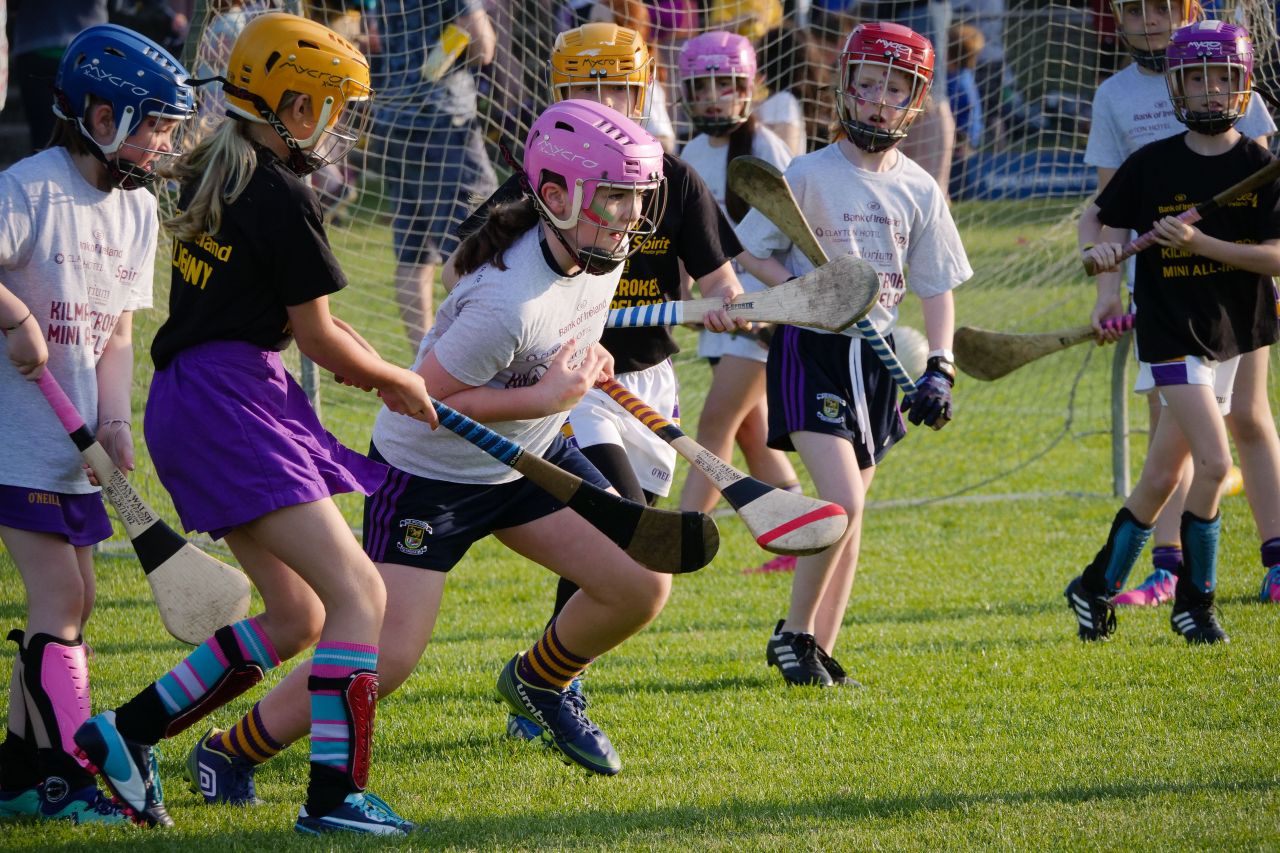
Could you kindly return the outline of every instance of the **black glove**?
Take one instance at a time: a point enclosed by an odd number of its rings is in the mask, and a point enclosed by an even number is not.
[[[937,355],[928,359],[926,371],[916,383],[917,389],[915,394],[905,399],[901,407],[904,414],[909,412],[908,419],[914,425],[924,424],[935,430],[941,429],[952,419],[951,389],[954,384],[955,366]]]

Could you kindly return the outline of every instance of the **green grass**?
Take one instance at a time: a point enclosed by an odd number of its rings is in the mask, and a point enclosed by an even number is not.
[[[505,658],[534,639],[551,603],[551,576],[486,543],[453,574],[435,641],[406,687],[380,705],[373,789],[432,830],[418,847],[511,849],[905,849],[995,847],[1097,849],[1274,849],[1280,842],[1275,697],[1280,685],[1280,649],[1274,641],[1277,611],[1252,603],[1256,578],[1253,535],[1242,500],[1228,500],[1221,594],[1230,647],[1190,649],[1168,629],[1168,608],[1122,613],[1118,639],[1102,647],[1079,644],[1060,593],[1067,579],[1096,548],[1114,509],[1110,501],[1051,499],[1018,503],[879,510],[869,519],[860,575],[837,653],[865,690],[790,690],[763,664],[763,643],[786,602],[789,578],[738,574],[760,556],[736,520],[721,521],[725,542],[720,558],[701,573],[677,579],[671,602],[655,624],[595,665],[588,681],[593,717],[613,737],[626,765],[619,778],[590,778],[538,748],[503,739],[503,712],[490,700],[494,678]],[[0,827],[4,849],[97,849],[107,845],[145,849],[315,849],[287,832],[305,790],[305,744],[262,770],[258,789],[268,804],[252,811],[204,808],[180,781],[182,759],[196,731],[166,745],[161,768],[177,830],[160,834],[20,822]],[[100,604],[89,627],[96,709],[119,703],[180,658],[184,649],[165,637],[135,563],[122,558],[100,561]],[[24,611],[14,582],[0,596],[5,624],[19,625]],[[212,718],[224,726],[248,706],[241,700]]]
[[[957,421],[940,434],[915,429],[880,469],[874,486],[859,575],[836,653],[865,690],[788,690],[764,664],[764,641],[786,605],[790,578],[739,574],[764,558],[735,517],[721,518],[722,550],[712,566],[677,581],[669,606],[652,626],[594,665],[588,684],[593,718],[609,733],[624,759],[624,772],[614,779],[590,778],[543,750],[503,739],[504,712],[491,701],[494,678],[507,657],[532,642],[550,611],[554,578],[489,541],[478,546],[452,576],[435,639],[411,680],[380,706],[373,789],[432,832],[400,846],[452,849],[937,849],[942,848],[1275,849],[1280,846],[1280,751],[1274,735],[1280,647],[1274,640],[1279,611],[1252,603],[1259,577],[1254,527],[1243,499],[1225,501],[1221,591],[1229,648],[1190,649],[1168,629],[1168,609],[1122,613],[1118,638],[1107,646],[1081,646],[1060,591],[1098,547],[1117,505],[1109,492],[1109,351],[1082,346],[993,383],[959,382]],[[165,745],[161,769],[177,829],[162,833],[25,823],[0,825],[0,849],[314,850],[368,847],[350,839],[307,840],[289,833],[307,779],[305,743],[270,764],[258,776],[265,807],[248,811],[203,808],[181,782],[182,762],[200,727]],[[1010,202],[980,211],[989,221],[964,235],[978,278],[958,293],[959,322],[1011,330],[1043,330],[1081,323],[1093,294],[1070,266],[1070,235],[1059,227],[1042,233],[1043,211]],[[185,650],[164,633],[138,566],[117,544],[98,561],[99,603],[89,627],[96,710],[117,705],[180,660]],[[387,296],[393,267],[380,249],[386,229],[368,210],[334,243],[354,285],[335,298],[335,311],[353,321],[389,358],[406,363],[411,355]],[[374,409],[367,395],[326,383],[322,396],[325,421],[350,447],[366,447]],[[693,434],[709,374],[693,355],[693,333],[678,330],[686,353],[677,357],[686,429]],[[0,549],[0,625],[20,626],[25,608],[13,564]],[[164,312],[139,316],[138,410],[150,376],[144,350]],[[174,516],[144,457],[135,477],[163,515]],[[212,715],[224,727],[250,706],[246,698]],[[907,300],[902,321],[920,327],[917,302]],[[904,506],[951,493],[978,499]],[[161,264],[156,302],[163,307],[168,278]],[[360,501],[346,496],[341,505],[357,521]]]

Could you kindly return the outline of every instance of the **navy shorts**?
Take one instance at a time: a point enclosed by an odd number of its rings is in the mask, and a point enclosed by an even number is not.
[[[498,530],[514,528],[561,510],[565,505],[524,477],[502,484],[468,484],[418,477],[391,466],[389,476],[378,491],[366,498],[363,525],[364,550],[374,562],[398,564],[446,573],[461,560],[471,545]],[[601,488],[611,488],[606,480],[576,447],[563,437],[557,437],[543,458]],[[386,461],[372,445],[369,456],[380,463]]]
[[[417,128],[380,127],[377,131],[384,143],[382,171],[392,216],[394,247],[398,263],[417,266],[439,263],[453,252],[458,243],[454,230],[478,204],[497,189],[497,180],[479,131],[470,120],[455,125],[451,116],[443,115],[433,124]]]
[[[891,447],[907,434],[898,406],[898,390],[894,380],[866,341],[844,335],[822,334],[790,326],[781,326],[771,342],[766,369],[768,410],[768,447],[793,452],[791,433],[804,431],[843,437],[853,444],[860,468],[867,469],[879,463]]]
[[[0,485],[0,525],[20,530],[53,534],[65,537],[72,546],[79,547],[90,546],[109,539],[113,533],[111,523],[104,507],[101,492],[82,494],[65,494],[16,486]]]

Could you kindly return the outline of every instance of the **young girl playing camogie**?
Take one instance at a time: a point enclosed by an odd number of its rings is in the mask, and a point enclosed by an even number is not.
[[[903,404],[913,423],[940,429],[951,419],[951,390],[955,375],[951,351],[954,318],[953,289],[971,276],[970,265],[941,191],[930,175],[896,148],[922,110],[933,78],[934,52],[928,40],[906,27],[888,22],[857,25],[840,53],[836,109],[847,138],[792,161],[785,176],[828,256],[856,254],[875,265],[881,280],[880,299],[869,318],[883,335],[892,331],[900,302],[908,290],[920,297],[930,352],[915,395]],[[843,505],[851,521],[843,539],[819,554],[798,558],[788,611],[768,640],[766,656],[788,683],[824,686],[850,681],[843,667],[830,656],[841,626],[856,569],[866,496],[880,459],[905,435],[892,376],[855,332],[835,335],[786,325],[771,340],[767,372],[769,446],[799,452],[821,498]],[[737,228],[747,252],[738,258],[745,268],[771,286],[813,267],[760,212],[752,210]],[[785,266],[771,255],[787,251]]]
[[[253,19],[236,38],[222,85],[231,117],[176,165],[181,212],[167,223],[175,238],[170,314],[151,345],[155,371],[146,408],[146,438],[157,472],[185,526],[224,540],[257,587],[266,606],[261,614],[221,629],[186,659],[117,709],[90,718],[74,736],[84,755],[139,823],[172,825],[161,797],[154,747],[256,684],[270,668],[316,644],[309,670],[310,783],[294,828],[308,834],[337,831],[400,835],[414,828],[365,789],[377,695],[378,643],[386,597],[381,579],[331,498],[338,493],[376,490],[388,469],[342,446],[324,430],[301,389],[283,367],[280,352],[294,341],[305,356],[357,386],[376,388],[396,420],[436,422],[422,376],[381,361],[350,327],[329,313],[328,296],[347,285],[325,237],[318,200],[300,177],[342,158],[358,140],[370,105],[368,64],[358,50],[318,23],[280,12]],[[302,693],[295,700],[304,715],[308,703]]]
[[[415,367],[435,397],[534,453],[603,488],[609,485],[561,431],[569,411],[596,382],[613,376],[613,361],[599,341],[625,258],[650,238],[663,200],[662,145],[623,115],[591,101],[570,100],[548,107],[531,127],[519,175],[527,189],[519,200],[494,204],[480,229],[463,240],[451,264],[461,275],[420,346]],[[567,686],[593,659],[640,630],[660,612],[670,589],[670,578],[644,568],[590,524],[514,471],[451,433],[437,432],[382,410],[374,424],[371,455],[392,465],[389,479],[365,502],[365,547],[388,588],[380,675],[385,693],[408,679],[431,638],[448,574],[474,544],[491,534],[510,549],[581,587],[532,647],[508,660],[498,679],[498,695],[514,714],[538,722],[545,742],[590,771],[611,776],[622,768],[618,754]],[[226,735],[203,740],[191,761],[217,770],[232,794],[278,746],[263,752],[260,743],[286,744],[306,734],[305,719],[298,712],[308,673],[299,666]]]
[[[736,223],[748,213],[748,205],[728,188],[727,164],[739,156],[754,155],[784,170],[793,156],[779,137],[757,122],[752,110],[757,72],[755,51],[744,36],[726,32],[707,32],[688,40],[682,47],[678,59],[682,101],[698,134],[683,149],[680,156],[706,181],[722,210]],[[730,459],[736,438],[752,475],[765,482],[798,489],[797,477],[785,453],[767,447],[767,411],[764,397],[767,345],[756,335],[701,332],[697,354],[711,361],[713,377],[698,423],[697,442],[722,459]],[[687,477],[681,497],[681,509],[707,512],[719,499],[713,485],[705,477]],[[761,571],[793,570],[796,558],[783,555],[767,561]],[[738,278],[747,292],[763,290],[766,286],[745,273]]]
[[[692,276],[704,296],[730,299],[743,292],[730,259],[742,250],[731,227],[704,181],[681,159],[666,153],[663,158],[668,202],[658,215],[655,232],[626,260],[611,309],[680,299],[682,275]],[[582,99],[599,102],[644,124],[654,89],[654,64],[646,44],[634,29],[607,23],[592,23],[558,34],[548,64],[551,100]],[[635,501],[652,503],[669,492],[677,458],[674,449],[601,390],[591,389],[572,410],[569,422],[574,441],[591,463],[621,495]],[[678,419],[678,383],[670,359],[679,349],[669,328],[606,329],[600,341],[613,358],[618,382],[669,419]],[[474,232],[493,203],[519,197],[519,182],[513,177],[459,229],[462,236]],[[541,729],[532,721],[513,714],[507,720],[507,732],[514,737],[537,739]],[[725,311],[715,311],[704,317],[705,326],[718,332],[747,328],[748,322],[731,320]],[[559,578],[552,619],[578,590],[571,579]],[[451,287],[451,272],[446,268],[445,285]]]
[[[157,164],[176,153],[173,140],[179,124],[194,115],[194,100],[183,66],[155,42],[117,25],[98,25],[80,32],[68,47],[57,70],[53,110],[58,120],[48,148],[0,172],[0,350],[16,368],[0,368],[0,539],[19,570],[27,600],[26,630],[10,633],[19,645],[9,692],[8,734],[0,750],[0,815],[64,818],[80,823],[129,823],[121,809],[101,795],[91,774],[74,759],[73,733],[89,717],[90,689],[84,630],[94,604],[93,545],[113,535],[100,493],[85,475],[81,458],[33,380],[50,370],[121,471],[132,471],[134,459],[131,428],[132,312],[150,307],[158,228],[155,198],[141,187],[152,180]]]
[[[1162,407],[1139,481],[1114,520],[1103,548],[1065,592],[1082,640],[1106,640],[1114,633],[1116,621],[1111,596],[1121,590],[1160,512],[1174,492],[1184,463],[1190,457],[1193,474],[1181,515],[1182,566],[1177,576],[1171,626],[1191,643],[1216,643],[1228,640],[1214,614],[1221,494],[1231,460],[1222,414],[1230,411],[1236,369],[1242,355],[1274,343],[1280,335],[1272,276],[1280,275],[1280,183],[1260,187],[1255,196],[1226,205],[1193,227],[1174,216],[1256,171],[1274,158],[1235,128],[1250,101],[1253,57],[1246,30],[1234,24],[1205,20],[1174,32],[1166,53],[1166,76],[1174,114],[1187,128],[1186,133],[1151,143],[1127,158],[1080,220],[1078,230],[1085,260],[1103,270],[1117,267],[1122,243],[1103,240],[1103,227],[1144,232],[1155,228],[1158,244],[1138,253],[1135,285],[1137,349],[1141,359],[1137,389],[1156,397]]]
[[[1120,34],[1134,62],[1102,83],[1096,91],[1085,161],[1097,169],[1100,192],[1127,157],[1150,142],[1180,134],[1186,129],[1175,117],[1164,75],[1165,51],[1174,30],[1200,20],[1204,13],[1196,0],[1117,0],[1111,4]],[[1262,347],[1240,357],[1228,425],[1238,449],[1248,498],[1262,545],[1260,553],[1265,575],[1262,592],[1263,601],[1280,600],[1280,450],[1267,392],[1268,347]],[[1191,474],[1189,460],[1184,464],[1178,487],[1155,521],[1151,572],[1138,586],[1114,596],[1115,605],[1156,605],[1172,599],[1177,575],[1183,561],[1179,519]],[[1090,317],[1101,341],[1114,341],[1121,333],[1103,326],[1104,321],[1123,315],[1120,270],[1104,272],[1097,277],[1097,301]],[[1235,129],[1265,146],[1276,127],[1260,99],[1251,99]],[[1156,428],[1162,407],[1156,395],[1147,395],[1151,432]],[[1102,242],[1127,240],[1123,231],[1108,235],[1104,229]],[[1126,264],[1128,288],[1133,289],[1134,259]]]

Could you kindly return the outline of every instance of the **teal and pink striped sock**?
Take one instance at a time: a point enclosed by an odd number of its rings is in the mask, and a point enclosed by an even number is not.
[[[316,647],[312,662],[311,679],[327,681],[324,686],[311,690],[311,762],[345,774],[351,770],[354,746],[351,739],[346,696],[342,690],[328,686],[347,681],[357,672],[376,672],[378,649],[377,645],[322,641]]]

